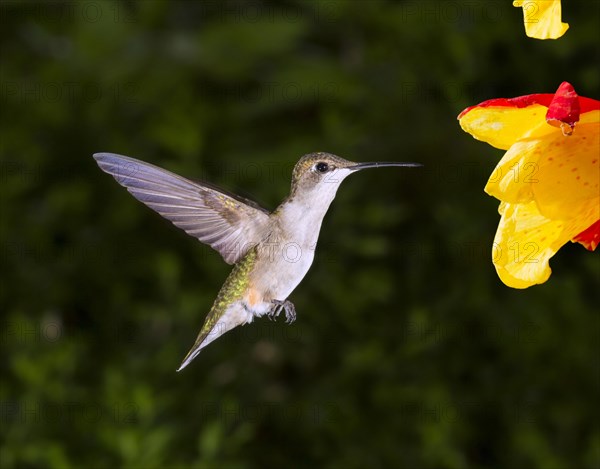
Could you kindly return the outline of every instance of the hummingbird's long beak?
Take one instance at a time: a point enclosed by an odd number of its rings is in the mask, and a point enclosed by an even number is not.
[[[394,167],[392,166],[401,167],[422,167],[423,165],[418,163],[408,162],[367,162],[363,163],[359,163],[352,166],[346,168],[353,171],[358,171],[364,169],[372,168],[389,167]]]

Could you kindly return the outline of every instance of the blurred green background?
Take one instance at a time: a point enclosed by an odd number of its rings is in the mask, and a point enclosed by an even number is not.
[[[462,132],[455,117],[465,107],[490,98],[554,91],[564,79],[573,84],[580,95],[599,98],[598,1],[563,1],[563,18],[571,28],[558,42],[527,39],[521,11],[508,1],[396,2],[346,0],[218,2],[144,0],[137,2],[0,2],[1,26],[0,114],[2,284],[0,293],[2,362],[0,465],[4,467],[219,467],[600,468],[599,372],[599,256],[569,242],[552,261],[553,273],[548,283],[519,292],[501,284],[491,262],[491,247],[498,220],[497,201],[483,193],[485,182],[503,153]],[[100,150],[137,157],[191,178],[207,180],[274,209],[287,194],[293,165],[305,152],[326,151],[357,161],[420,161],[426,168],[362,172],[344,182],[324,222],[313,268],[292,296],[299,318],[292,326],[264,319],[232,331],[208,347],[181,373],[174,372],[193,341],[230,267],[215,253],[146,208],[97,167],[91,155]]]

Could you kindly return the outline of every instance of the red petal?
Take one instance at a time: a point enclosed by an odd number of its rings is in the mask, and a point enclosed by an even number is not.
[[[468,107],[459,114],[458,119],[460,118],[474,108],[479,107],[507,107],[524,108],[535,104],[539,104],[548,107],[552,101],[554,94],[532,94],[530,95],[526,95],[513,98],[496,98],[485,101],[477,105]]]
[[[595,110],[600,110],[600,101],[590,98],[580,96],[579,98],[580,110],[581,114]]]
[[[535,104],[539,104],[550,108],[556,94],[549,94],[545,93],[543,94],[534,94],[521,96],[513,98],[501,98],[491,99],[474,106],[471,106],[462,111],[458,117],[459,120],[464,115],[474,108],[479,107],[507,107],[524,108]],[[580,113],[584,113],[596,110],[600,110],[600,101],[594,99],[583,97],[579,97]],[[557,91],[557,95],[561,90],[561,88],[565,83],[570,86],[568,83],[564,82]]]
[[[565,135],[570,135],[575,127],[575,123],[579,121],[580,111],[580,106],[578,96],[572,85],[567,82],[563,82],[558,88],[546,114],[546,120],[548,124],[562,129]]]
[[[600,242],[600,219],[593,224],[585,230],[576,236],[572,241],[581,243],[585,248],[591,251],[594,251]]]

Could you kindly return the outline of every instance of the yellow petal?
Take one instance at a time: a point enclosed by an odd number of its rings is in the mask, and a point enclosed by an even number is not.
[[[517,0],[513,2],[513,6],[523,8],[525,28],[527,36],[538,39],[556,39],[562,36],[567,30],[570,25],[561,22],[561,4],[560,0]]]
[[[526,203],[533,200],[532,182],[540,182],[536,174],[539,168],[538,162],[539,154],[540,140],[538,138],[530,140],[523,140],[516,143],[507,151],[492,173],[484,189],[486,193],[503,201],[510,203]],[[556,132],[560,133],[560,129]]]
[[[507,286],[515,288],[526,288],[533,285],[545,282],[550,275],[549,259],[566,243],[597,220],[599,211],[598,200],[589,200],[573,208],[573,215],[570,220],[552,220],[545,217],[539,212],[535,202],[520,204],[501,203],[499,211],[502,216],[497,230],[492,253],[492,259],[499,277]]]
[[[572,205],[589,198],[599,196],[600,169],[598,164],[600,119],[600,111],[591,111],[583,114],[572,135],[566,137],[561,130],[544,123],[531,130],[528,136],[512,145],[500,161],[491,175],[485,188],[487,193],[503,201],[511,203],[526,203],[535,199],[542,214],[550,218],[561,218],[566,219],[572,216]]]
[[[537,182],[531,183],[532,192],[540,213],[549,218],[556,219],[570,219],[573,215],[573,207],[578,205],[590,199],[600,200],[600,123],[585,123],[579,122],[571,136],[563,136],[561,132],[557,132],[550,137],[543,140],[543,144],[539,148],[539,166],[535,176]],[[595,111],[596,116],[600,116],[600,111]]]
[[[546,124],[545,117],[548,108],[540,104],[534,104],[526,107],[502,106],[495,106],[483,107],[477,106],[464,111],[459,117],[459,121],[463,130],[469,133],[478,140],[484,141],[497,148],[507,150],[517,141],[530,133],[533,128]]]

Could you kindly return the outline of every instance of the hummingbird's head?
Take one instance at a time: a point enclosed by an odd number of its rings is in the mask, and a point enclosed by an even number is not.
[[[339,185],[351,172],[348,168],[357,164],[332,154],[323,152],[318,152],[305,155],[298,161],[294,168],[292,178],[292,194],[298,191],[306,193],[327,188],[330,186],[336,186],[328,188],[336,190]]]
[[[378,167],[397,166],[412,167],[421,166],[420,164],[414,163],[375,162],[371,163],[358,163],[350,161],[329,153],[321,152],[304,155],[295,166],[293,171],[291,193],[292,196],[300,193],[305,194],[317,193],[324,197],[334,197],[338,187],[345,178],[352,173],[364,169]]]

